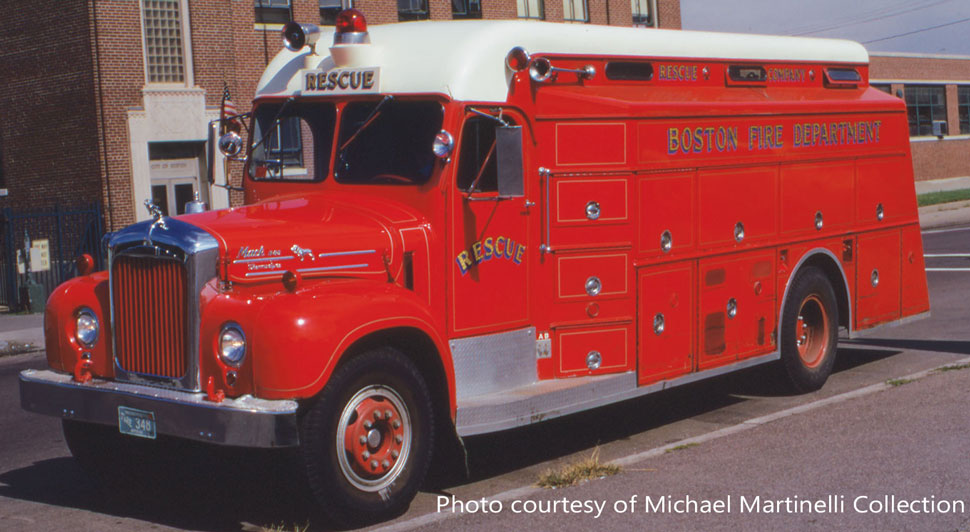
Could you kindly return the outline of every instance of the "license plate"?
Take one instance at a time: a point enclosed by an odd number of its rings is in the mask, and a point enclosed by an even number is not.
[[[156,439],[156,432],[155,417],[153,412],[135,409],[119,405],[118,409],[119,425],[119,429],[121,433],[138,437],[152,439]]]

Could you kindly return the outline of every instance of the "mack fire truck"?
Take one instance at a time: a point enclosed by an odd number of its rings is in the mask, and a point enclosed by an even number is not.
[[[147,220],[108,235],[108,271],[93,272],[91,257],[79,258],[79,275],[51,294],[44,321],[49,369],[24,371],[20,376],[22,404],[29,411],[62,417],[66,442],[81,464],[91,464],[109,441],[121,464],[127,444],[165,435],[229,446],[297,448],[314,500],[337,523],[386,519],[405,510],[426,476],[439,433],[465,437],[528,425],[761,364],[774,363],[778,377],[800,392],[819,389],[832,369],[839,335],[850,337],[928,314],[929,307],[904,103],[868,84],[868,52],[848,41],[504,21],[415,22],[370,27],[359,11],[345,10],[332,30],[293,22],[284,28],[284,45],[260,78],[251,113],[211,124],[209,165],[231,162],[243,175],[243,206]]]

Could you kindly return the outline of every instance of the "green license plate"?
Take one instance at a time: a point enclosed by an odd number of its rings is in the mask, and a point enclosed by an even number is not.
[[[118,406],[119,429],[121,433],[138,437],[152,439],[156,439],[156,428],[154,412],[135,409],[123,406]]]

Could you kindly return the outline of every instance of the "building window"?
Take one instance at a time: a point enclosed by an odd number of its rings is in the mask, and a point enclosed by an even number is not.
[[[452,13],[454,19],[482,19],[481,0],[452,0]]]
[[[563,0],[563,4],[564,22],[574,22],[585,23],[589,21],[586,0]]]
[[[291,0],[254,0],[255,14],[255,22],[258,24],[284,24],[292,20],[291,5]]]
[[[185,83],[185,69],[180,7],[180,0],[143,0],[144,37],[147,77],[148,83]]]
[[[544,19],[544,4],[543,0],[517,0],[517,12],[519,18],[532,19],[536,19],[540,20]]]
[[[342,10],[341,0],[319,0],[320,20],[322,25],[335,25],[337,15]]]
[[[398,16],[400,21],[425,20],[429,18],[428,0],[398,0]]]
[[[970,86],[958,86],[959,127],[960,134],[970,134]]]
[[[909,124],[910,136],[928,136],[933,134],[932,124],[934,120],[946,120],[945,88],[940,86],[905,85],[904,90]]]
[[[654,15],[654,11],[656,4],[655,0],[631,0],[632,21],[634,27],[657,27],[656,21]]]

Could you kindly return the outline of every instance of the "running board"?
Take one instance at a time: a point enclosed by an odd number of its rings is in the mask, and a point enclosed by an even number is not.
[[[456,426],[457,433],[462,437],[499,431],[532,424],[618,402],[777,360],[781,357],[777,351],[769,354],[747,359],[728,365],[689,374],[676,378],[638,387],[636,372],[596,376],[539,381],[528,385],[462,399],[457,405]]]

